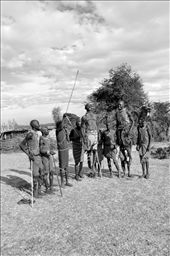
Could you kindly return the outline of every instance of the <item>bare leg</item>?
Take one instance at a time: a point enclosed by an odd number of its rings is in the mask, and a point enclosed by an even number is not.
[[[131,147],[130,147],[126,149],[127,154],[126,158],[128,173],[128,177],[131,177],[130,170],[130,168],[132,160],[131,151]]]
[[[79,173],[78,174],[80,178],[84,178],[83,173],[83,162],[80,162],[79,167]]]
[[[69,184],[68,177],[68,168],[69,167],[65,168],[65,177],[66,181],[65,185],[69,187],[70,187],[74,186],[70,183]]]
[[[142,177],[145,177],[145,163],[140,164],[142,165]]]
[[[75,165],[75,178],[77,181],[81,181],[80,177],[79,176],[79,164],[77,162]]]
[[[50,188],[50,192],[51,194],[55,192],[53,191],[56,191],[53,186],[54,175],[52,171],[49,173],[49,178]]]
[[[46,173],[44,176],[44,182],[46,190],[47,193],[49,186],[48,179],[48,175]]]
[[[145,178],[148,179],[149,177],[149,161],[147,159],[146,164],[146,173]]]
[[[120,147],[120,154],[121,166],[123,173],[123,178],[125,175],[126,169],[125,164],[126,160],[126,156],[125,153],[124,148]]]
[[[115,159],[113,159],[113,162],[118,172],[118,176],[120,179],[121,175],[121,171],[117,160]]]
[[[128,161],[127,165],[128,173],[128,177],[131,177],[130,170],[130,163]]]
[[[93,150],[93,158],[92,171],[95,178],[96,176],[96,168],[95,167],[97,158],[96,154],[96,150]]]
[[[126,170],[125,165],[125,161],[123,159],[121,162],[121,165],[123,173],[123,178],[125,176],[125,172]]]
[[[96,165],[98,172],[98,177],[102,177],[101,168],[101,161],[99,159],[98,151],[96,151]]]
[[[61,181],[61,188],[65,188],[64,179],[64,170],[60,169],[60,173]]]
[[[111,158],[107,158],[108,167],[110,172],[110,177],[113,177],[111,163]]]
[[[39,193],[39,176],[33,176],[33,196],[36,198],[41,198],[41,195]]]
[[[87,154],[87,160],[89,169],[92,169],[91,162],[91,151],[88,151]]]

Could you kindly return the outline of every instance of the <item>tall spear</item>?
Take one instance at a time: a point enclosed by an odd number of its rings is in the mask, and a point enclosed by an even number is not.
[[[70,102],[71,102],[71,97],[72,99],[73,92],[75,88],[76,83],[79,72],[79,70],[77,70],[77,71],[74,83],[71,93],[67,106],[65,115],[66,113],[67,114]],[[65,116],[69,122],[72,127],[75,131],[77,134],[77,132],[73,126],[68,116],[66,115]]]
[[[78,69],[77,71],[74,84],[72,89],[70,97],[67,105],[66,112],[67,113],[69,106],[73,93],[73,92],[75,88],[76,83],[79,71]]]

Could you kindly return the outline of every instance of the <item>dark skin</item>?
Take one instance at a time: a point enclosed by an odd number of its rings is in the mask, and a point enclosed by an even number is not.
[[[48,128],[42,128],[41,133],[42,131],[42,136],[45,137],[47,137],[49,134]],[[55,153],[55,152],[51,150],[52,151],[47,151],[46,153],[48,156],[56,154]]]
[[[29,150],[27,146],[27,141],[31,139],[32,139],[33,135],[31,132],[29,133],[28,133],[25,139],[20,143],[20,147],[23,152],[27,154],[30,160],[30,161],[34,161],[34,157],[30,151]],[[36,120],[32,120],[30,123],[31,128],[32,130],[37,132],[38,131],[40,130],[40,125],[38,121]]]
[[[147,158],[145,161],[141,163],[142,167],[142,171],[143,173],[142,177],[147,178],[148,178],[149,174],[149,161]],[[149,130],[150,129],[145,128],[147,129],[148,139],[148,143],[145,155],[144,154],[143,159],[144,157],[147,153],[148,152],[150,151],[151,139],[151,134]],[[146,124],[144,120],[142,119],[140,119],[139,122],[139,126],[140,128],[144,128],[144,127]],[[139,151],[140,147],[139,143],[138,145],[137,143],[136,150]]]
[[[128,115],[129,119],[130,119],[131,125],[129,129],[129,132],[127,133],[130,133],[134,125],[134,121],[131,116],[132,115]],[[118,108],[120,111],[124,109],[125,105],[124,106],[124,101],[119,101],[118,104]]]
[[[120,177],[120,170],[118,162],[114,159],[112,159],[115,166],[118,172],[118,177]],[[112,175],[111,162],[111,158],[107,158],[108,165],[110,172],[111,177]],[[109,125],[108,118],[106,115],[106,131],[110,131],[111,127],[110,126],[112,125]],[[111,149],[117,150],[116,144],[113,149],[113,145],[112,144]]]
[[[76,123],[77,129],[80,130],[81,130],[81,120],[78,120]],[[80,162],[79,169],[79,171],[80,173],[83,167],[83,162]],[[76,167],[78,165],[77,163]]]
[[[81,126],[81,128],[83,136],[83,142],[85,146],[86,144],[86,134],[87,130],[95,130],[97,131],[96,117],[93,116],[95,116],[92,112],[92,106],[91,104],[87,104],[86,103],[85,108],[87,112],[86,114],[87,114],[89,119],[88,120],[84,119],[82,119]],[[95,164],[97,157],[97,153],[95,149],[91,149],[87,151],[88,165],[90,169],[91,169],[94,174],[95,172]]]
[[[131,158],[132,160],[131,153],[131,148],[130,146],[125,148],[121,146],[120,149],[121,152],[124,157],[124,160],[121,161],[121,164],[124,175],[125,175],[126,164],[127,164],[128,174],[129,178],[130,176],[130,172]],[[134,125],[134,121],[131,115],[127,111],[127,114],[131,124],[130,123],[129,129],[126,133],[127,137],[130,134]],[[120,112],[125,108],[124,103],[123,99],[122,101],[121,99],[118,103],[118,109]],[[129,159],[128,161],[126,160]]]
[[[81,120],[79,120],[76,122],[76,126],[79,131],[81,128]]]
[[[49,134],[48,128],[42,128],[41,133],[42,131],[42,136],[46,138]],[[49,175],[49,179],[51,188],[52,190],[52,185],[51,185],[53,182],[53,172],[50,172]],[[55,153],[54,151],[50,150],[42,153],[46,154],[45,155],[49,157],[50,155],[54,155]],[[48,179],[47,181],[48,175],[49,174],[45,174],[43,178],[46,185],[47,183],[48,185]]]
[[[82,170],[83,166],[83,162],[78,162],[80,163],[75,163],[75,171],[76,169],[78,173],[77,173],[76,177],[75,177],[78,182],[79,180],[80,174]],[[77,130],[79,130],[80,132],[81,128],[81,120],[80,119],[76,121],[76,126]],[[70,135],[70,140],[73,140],[74,138],[75,137],[71,137]],[[81,140],[82,140],[81,136],[80,139]],[[75,131],[76,133],[76,130]]]

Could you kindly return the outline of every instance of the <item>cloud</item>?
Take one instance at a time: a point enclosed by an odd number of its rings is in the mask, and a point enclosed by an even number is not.
[[[39,106],[40,115],[47,118],[47,114],[42,111],[56,104],[63,106],[63,111],[66,106],[73,86],[77,70],[79,70],[79,76],[70,107],[70,111],[75,111],[75,114],[84,113],[83,103],[88,95],[99,86],[104,77],[108,77],[108,70],[126,62],[131,65],[133,70],[141,76],[145,90],[148,94],[151,100],[169,100],[168,90],[169,78],[169,23],[168,2],[145,2],[139,1],[129,2],[123,1],[117,2],[113,1],[2,1],[2,22],[1,26],[2,48],[2,105],[3,113],[9,113],[5,116],[10,116],[16,111],[18,120],[24,120],[24,117],[18,117],[24,115],[26,119],[31,117],[31,112],[35,114],[37,106]],[[24,112],[28,113],[30,108],[30,114],[25,115]],[[10,115],[10,109],[14,111]]]

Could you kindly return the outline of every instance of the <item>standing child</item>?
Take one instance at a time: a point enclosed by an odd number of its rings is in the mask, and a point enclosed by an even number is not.
[[[55,153],[51,148],[50,138],[48,137],[49,133],[48,128],[45,127],[41,129],[42,135],[40,138],[40,152],[42,160],[42,161],[44,168],[44,174],[43,178],[45,185],[46,189],[46,193],[52,193],[54,192],[53,183],[54,170],[53,169],[53,162],[52,155],[56,154]],[[49,179],[49,183],[48,181]]]
[[[136,150],[139,151],[140,163],[141,161],[143,175],[141,176],[147,179],[149,178],[149,155],[150,151],[151,137],[151,131],[149,126],[146,121],[142,118],[141,119],[140,117],[138,126],[137,131],[138,131],[137,140],[137,145]]]
[[[109,124],[106,116],[106,129],[107,130],[103,131],[102,137],[103,145],[103,153],[106,158],[107,158],[108,166],[110,171],[110,175],[112,178],[113,174],[112,176],[111,158],[112,159],[115,166],[118,172],[118,176],[120,179],[121,173],[120,168],[118,163],[117,154],[118,150],[117,152],[116,137],[116,131],[115,131],[112,129],[110,129]]]
[[[33,182],[33,196],[36,198],[40,197],[41,193],[41,176],[43,172],[43,167],[39,149],[40,127],[39,122],[36,120],[32,120],[30,123],[31,129],[27,134],[23,141],[20,143],[20,147],[22,151],[28,155],[30,162],[32,162]]]

